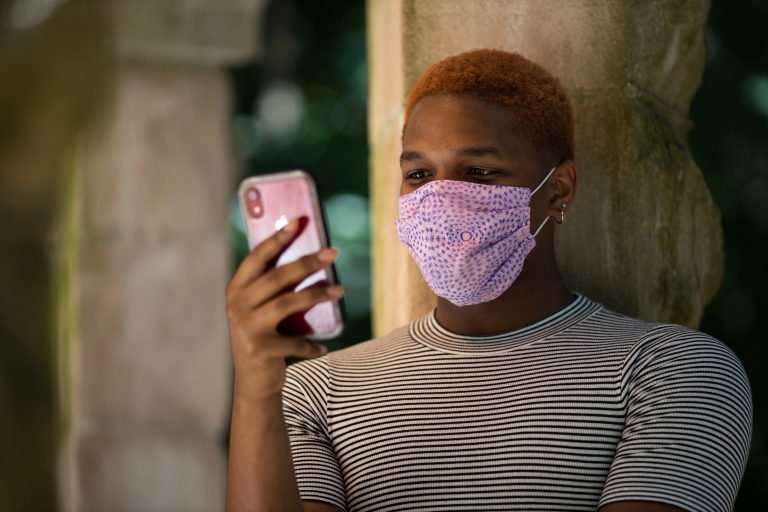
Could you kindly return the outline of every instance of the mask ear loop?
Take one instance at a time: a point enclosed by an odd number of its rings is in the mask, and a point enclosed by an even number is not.
[[[550,170],[548,174],[542,181],[533,191],[530,196],[532,196],[544,185],[551,176],[557,167],[557,165]],[[540,225],[533,235],[534,239],[544,226],[550,217],[548,215]]]
[[[533,235],[534,239],[536,236],[541,230],[549,219],[550,218],[548,215],[540,225]]]
[[[557,167],[558,166],[556,166],[552,168],[548,174],[536,188],[532,191],[531,196],[533,196],[547,181],[551,176]]]

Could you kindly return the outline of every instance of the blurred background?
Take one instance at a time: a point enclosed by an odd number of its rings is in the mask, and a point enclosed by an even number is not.
[[[370,232],[368,199],[367,84],[365,17],[364,1],[317,2],[305,0],[277,0],[269,3],[264,14],[265,31],[263,57],[256,63],[232,70],[236,104],[234,127],[244,175],[291,169],[304,169],[314,173],[323,200],[332,241],[341,251],[337,266],[340,279],[348,291],[345,299],[347,326],[342,337],[329,343],[331,349],[341,348],[370,338]],[[244,227],[236,198],[233,195],[230,217],[236,265],[248,251]]]
[[[218,201],[207,206],[222,211],[216,222],[226,223],[231,252],[213,256],[215,272],[230,274],[248,250],[234,193],[237,182],[245,176],[285,169],[306,168],[317,177],[334,245],[342,248],[337,270],[347,289],[348,326],[343,337],[329,344],[335,350],[370,338],[370,283],[365,6],[363,1],[272,0],[257,3],[243,16],[236,2],[224,2],[215,15],[228,27],[237,19],[255,40],[239,43],[237,32],[221,45],[216,27],[197,25],[170,42],[152,38],[152,24],[171,20],[171,11],[154,12],[150,2],[133,2],[141,8],[124,12],[128,20],[152,14],[150,27],[117,23],[119,62],[105,38],[111,21],[87,0],[0,0],[0,181],[0,297],[0,510],[53,510],[73,458],[59,457],[56,468],[44,468],[62,446],[79,446],[96,466],[93,477],[109,491],[109,470],[95,450],[88,453],[88,439],[73,441],[74,408],[85,406],[92,420],[76,427],[104,444],[125,429],[155,439],[176,428],[226,445],[227,381],[210,384],[200,375],[211,361],[226,369],[226,352],[192,352],[201,372],[187,376],[180,370],[156,372],[180,381],[179,396],[214,389],[224,406],[211,412],[191,403],[170,416],[154,412],[151,397],[136,406],[130,418],[87,404],[122,400],[120,393],[78,398],[71,388],[101,382],[89,374],[67,381],[68,369],[51,371],[72,339],[69,323],[88,324],[95,319],[71,314],[72,302],[110,303],[114,296],[88,297],[88,283],[100,276],[84,275],[72,258],[72,244],[129,244],[151,251],[188,240],[172,228],[181,218],[169,212],[167,225],[133,227],[117,196],[98,193],[99,209],[119,220],[94,229],[88,219],[89,192],[67,194],[64,202],[55,199],[109,159],[89,163],[90,145],[68,153],[80,131],[120,80],[132,79],[137,92],[113,117],[140,110],[154,83],[167,84],[210,68],[200,93],[182,88],[150,109],[156,113],[177,102],[210,102],[209,90],[225,91],[232,100],[216,108],[217,122],[231,124],[234,140],[219,141],[235,157],[222,157],[221,171],[228,176],[214,191]],[[739,356],[749,375],[754,399],[754,427],[749,461],[735,510],[768,511],[768,452],[765,435],[768,424],[768,333],[768,207],[768,0],[714,0],[706,31],[708,58],[702,85],[691,107],[691,150],[720,209],[725,233],[726,270],[721,290],[706,310],[700,329],[722,340]],[[160,116],[146,126],[163,152],[176,151],[192,163],[195,130],[205,130],[194,117],[164,132]],[[66,155],[61,178],[52,173],[13,174],[30,137],[56,149],[36,155],[35,168],[54,169],[60,154]],[[134,186],[144,206],[163,213],[163,201],[151,199],[158,173],[128,181],[124,176],[101,185],[102,191]],[[189,474],[167,462],[154,441],[146,441],[162,475],[178,472],[181,478],[205,482],[205,473]],[[223,463],[193,439],[183,452],[190,463],[218,467]],[[131,383],[128,350],[114,356],[120,361],[107,370]],[[122,141],[140,136],[128,130],[98,129],[88,140],[104,136]],[[132,471],[131,443],[117,457],[124,471]],[[148,290],[170,272],[133,279]],[[71,496],[64,502],[97,504],[106,497]],[[190,52],[205,56],[197,61],[182,48],[195,38],[204,42]],[[110,267],[113,257],[98,256],[88,264]],[[55,330],[55,347],[34,345]],[[146,308],[163,307],[175,298],[168,293]],[[47,128],[63,124],[73,128],[63,135]],[[127,335],[126,345],[139,343],[140,333]],[[160,185],[173,188],[173,172]],[[38,59],[33,66],[22,65],[31,55]],[[155,334],[171,327],[159,321]],[[168,267],[180,264],[171,256],[166,257]],[[215,299],[198,307],[222,306]],[[201,181],[199,197],[211,188]],[[84,224],[86,235],[71,234]],[[200,145],[211,139],[201,131]],[[150,486],[154,475],[141,480]],[[181,15],[194,21],[194,12]],[[200,244],[196,233],[190,243]]]
[[[690,137],[691,151],[721,212],[724,229],[725,272],[720,290],[706,310],[700,329],[726,343],[739,357],[748,374],[752,390],[754,415],[751,450],[745,475],[736,504],[736,510],[755,511],[768,509],[768,448],[765,443],[768,424],[768,373],[764,370],[768,358],[768,270],[764,261],[768,248],[768,215],[762,208],[768,201],[768,37],[768,2],[764,0],[714,0],[706,29],[708,56],[702,84],[692,104],[690,116],[694,124]]]

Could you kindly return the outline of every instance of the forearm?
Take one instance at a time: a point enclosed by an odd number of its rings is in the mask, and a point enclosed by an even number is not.
[[[235,392],[232,415],[226,508],[226,512],[239,512],[268,511],[273,512],[304,511],[300,498],[294,472],[289,441],[282,410],[282,402],[280,396],[256,402],[240,399]]]

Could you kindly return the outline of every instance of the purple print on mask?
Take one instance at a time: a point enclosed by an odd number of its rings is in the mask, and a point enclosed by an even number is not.
[[[485,302],[495,299],[511,285],[520,273],[525,258],[536,244],[530,232],[530,202],[531,192],[529,188],[490,185],[447,180],[437,180],[428,183],[411,193],[401,197],[399,201],[399,219],[396,226],[400,240],[405,243],[431,289],[457,306],[463,306]]]

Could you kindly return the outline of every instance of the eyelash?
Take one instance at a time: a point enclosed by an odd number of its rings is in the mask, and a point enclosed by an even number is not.
[[[428,171],[422,170],[417,170],[407,174],[406,178],[409,179],[413,179],[417,180],[422,179],[426,176],[419,177],[416,177],[415,175],[424,173],[428,173]]]
[[[490,169],[489,169],[473,167],[469,169],[470,173],[473,171],[483,171],[477,175],[484,176],[488,176],[496,173],[497,171]]]
[[[470,174],[478,176],[491,176],[497,173],[495,170],[475,167],[470,167],[469,172]],[[417,177],[416,175],[421,174],[429,174],[429,172],[425,170],[417,170],[407,174],[406,179],[413,180],[417,180],[424,179],[426,176]],[[475,173],[472,171],[480,171],[479,173]]]

